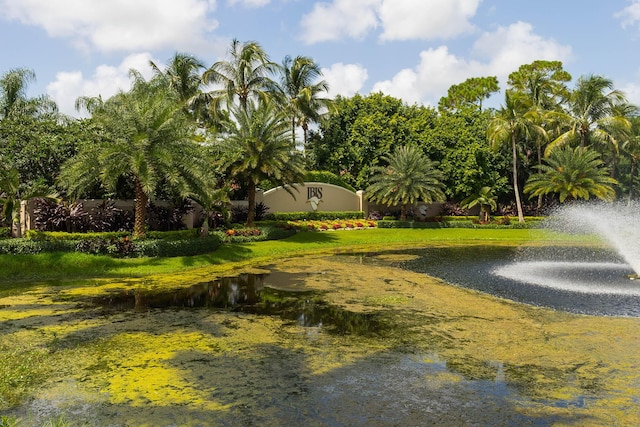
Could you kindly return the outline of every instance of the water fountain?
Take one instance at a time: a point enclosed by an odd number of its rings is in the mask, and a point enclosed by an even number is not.
[[[622,298],[627,300],[624,305],[638,306],[637,299],[640,295],[640,281],[633,282],[640,272],[640,205],[636,203],[626,205],[616,204],[586,203],[562,207],[555,212],[548,221],[548,225],[555,230],[572,233],[597,235],[603,243],[602,247],[594,246],[575,248],[549,248],[523,251],[514,261],[495,268],[492,273],[499,277],[519,283],[523,283],[574,296],[579,299],[586,295],[609,300]],[[631,314],[640,308],[631,311],[612,314]]]
[[[558,232],[597,235],[599,239],[586,237],[584,243],[573,246],[558,244],[526,246],[518,249],[496,246],[475,247],[472,251],[468,247],[430,248],[409,251],[417,257],[414,261],[402,263],[406,268],[440,278],[449,283],[474,289],[501,297],[524,303],[584,314],[640,317],[640,280],[634,280],[640,271],[640,204],[622,205],[587,203],[562,207],[544,223],[551,229]]]

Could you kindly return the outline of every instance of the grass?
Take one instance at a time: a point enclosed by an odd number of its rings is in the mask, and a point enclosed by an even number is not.
[[[77,253],[44,253],[33,255],[0,255],[0,269],[3,273],[0,279],[0,288],[5,291],[22,288],[42,282],[83,280],[97,278],[142,277],[155,274],[166,274],[215,265],[222,266],[232,263],[249,264],[285,257],[309,254],[364,250],[379,250],[415,246],[470,244],[517,244],[556,242],[571,242],[593,240],[585,237],[565,235],[537,229],[373,229],[331,232],[301,232],[284,240],[229,244],[225,244],[213,253],[187,257],[122,259]]]

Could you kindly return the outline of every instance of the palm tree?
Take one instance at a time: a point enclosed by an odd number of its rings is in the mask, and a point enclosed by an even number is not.
[[[295,143],[295,126],[301,126],[303,130],[303,139],[305,148],[309,123],[316,123],[320,120],[322,110],[328,110],[331,104],[331,99],[319,97],[329,89],[328,82],[319,79],[323,76],[320,68],[311,58],[300,56],[293,58],[286,56],[280,67],[280,84],[275,88],[276,96],[285,108],[291,120],[292,138]]]
[[[134,236],[142,236],[145,232],[147,203],[161,182],[166,182],[180,194],[188,196],[197,188],[205,186],[210,166],[203,155],[202,147],[193,141],[193,128],[184,111],[176,92],[169,87],[163,79],[153,79],[147,83],[139,74],[133,73],[134,83],[130,92],[122,92],[103,102],[92,103],[92,119],[104,130],[105,136],[101,143],[84,147],[79,153],[64,166],[60,176],[60,183],[68,190],[77,194],[92,186],[97,178],[106,187],[114,189],[119,180],[124,178],[133,184],[135,191],[135,213]]]
[[[510,144],[512,155],[512,173],[514,192],[518,214],[519,222],[524,222],[524,218],[518,182],[518,169],[517,165],[518,157],[517,146],[518,138],[529,139],[533,136],[540,137],[545,137],[546,134],[543,128],[539,125],[540,121],[538,109],[531,109],[532,104],[529,98],[518,92],[507,91],[505,97],[505,104],[496,114],[489,124],[487,131],[487,138],[495,150],[505,144]]]
[[[162,69],[152,61],[149,62],[156,76],[166,79],[169,86],[177,92],[179,100],[185,104],[185,108],[189,108],[195,97],[201,92],[202,80],[201,72],[205,67],[204,63],[194,56],[189,54],[176,52],[164,69]]]
[[[201,229],[201,235],[206,238],[209,234],[209,218],[212,213],[217,212],[222,212],[226,218],[227,206],[230,202],[228,192],[228,188],[214,188],[210,185],[209,187],[200,187],[194,190],[194,193],[190,195],[190,198],[199,204],[202,208],[204,216],[204,220]]]
[[[382,157],[383,161],[387,162],[388,166],[376,166],[372,168],[373,175],[371,179],[371,184],[366,190],[370,200],[388,206],[401,206],[400,219],[406,219],[406,210],[408,205],[416,203],[420,199],[427,203],[445,200],[443,177],[442,172],[436,168],[437,163],[430,160],[419,147],[412,144],[398,147],[391,155]]]
[[[559,146],[578,142],[581,148],[593,143],[618,145],[612,132],[624,132],[629,130],[631,124],[627,118],[616,113],[620,105],[627,104],[626,97],[621,91],[613,90],[613,81],[598,75],[580,76],[575,88],[571,93],[569,99],[569,113],[555,113],[554,116],[557,121],[565,124],[567,130],[559,135],[556,139],[550,142],[545,151],[545,156],[549,155],[552,150]]]
[[[247,110],[250,98],[259,97],[264,97],[268,91],[275,83],[268,77],[277,71],[277,64],[271,62],[267,54],[257,42],[249,42],[243,43],[233,38],[229,52],[230,59],[216,62],[204,72],[202,79],[205,84],[222,85],[222,88],[214,90],[208,94],[212,102],[212,110],[216,111],[221,107],[220,103],[224,100],[229,108],[237,100],[243,110]]]
[[[245,181],[247,185],[248,195],[248,212],[247,225],[253,224],[255,216],[255,194],[258,182],[269,179],[281,185],[302,182],[304,177],[303,162],[290,138],[290,130],[288,121],[285,114],[270,100],[249,100],[245,109],[237,105],[232,110],[236,125],[222,141],[218,148],[221,153],[221,164],[233,176]]]
[[[514,91],[521,92],[531,101],[532,107],[538,109],[540,121],[539,125],[544,126],[548,133],[553,127],[553,121],[547,119],[551,116],[547,112],[562,111],[562,106],[569,97],[569,91],[566,85],[571,79],[571,75],[563,69],[562,62],[556,61],[537,60],[529,64],[521,65],[518,70],[509,75],[508,83]],[[535,141],[538,165],[542,165],[543,151],[543,146],[548,139],[538,136]],[[542,197],[538,197],[538,208],[542,207]]]
[[[35,82],[36,76],[34,70],[23,68],[17,68],[5,72],[0,79],[0,118],[8,118],[22,115],[35,116],[46,114],[57,114],[57,107],[54,101],[47,96],[41,96],[34,98],[27,98],[27,90],[29,83]]]
[[[493,193],[493,189],[488,186],[483,186],[477,193],[473,194],[462,200],[461,205],[462,208],[471,208],[475,206],[480,206],[479,219],[482,222],[488,222],[490,219],[490,215],[493,210],[497,209],[497,196]]]
[[[531,176],[527,182],[524,189],[525,193],[531,193],[532,197],[542,194],[557,193],[561,203],[567,200],[576,200],[580,198],[587,200],[592,196],[609,202],[615,198],[615,192],[613,185],[617,184],[616,180],[608,176],[608,172],[598,152],[590,148],[563,146],[551,152],[550,156],[544,159],[545,163],[539,168],[541,173]]]

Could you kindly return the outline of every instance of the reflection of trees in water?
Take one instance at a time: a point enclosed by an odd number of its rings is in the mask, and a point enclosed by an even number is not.
[[[185,308],[216,308],[265,315],[275,315],[287,320],[291,320],[304,327],[322,327],[331,334],[346,335],[379,336],[387,335],[377,314],[352,312],[339,307],[326,304],[319,295],[312,292],[288,291],[263,286],[268,274],[242,274],[235,277],[227,277],[182,288],[161,291],[144,289],[129,291],[98,298],[95,302],[111,309],[132,309],[145,310],[152,308],[180,307]]]

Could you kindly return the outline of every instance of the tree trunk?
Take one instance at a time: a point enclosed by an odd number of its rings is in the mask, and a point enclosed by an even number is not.
[[[404,204],[401,205],[400,216],[399,220],[405,220],[406,218],[406,208]]]
[[[205,211],[205,216],[203,224],[201,228],[200,233],[202,237],[208,237],[209,235],[209,223],[208,219],[209,213],[208,211]]]
[[[517,150],[515,133],[512,133],[511,138],[512,146],[513,178],[513,182],[516,204],[518,215],[518,219],[520,223],[524,223],[524,217],[520,197],[517,173]]]
[[[250,179],[248,187],[248,208],[246,226],[252,226],[254,222],[255,218],[255,202],[256,184]]]
[[[630,175],[629,193],[628,196],[628,206],[630,206],[632,201],[633,190],[634,184],[634,177],[636,166],[636,160],[633,158],[631,158]]]
[[[137,177],[135,180],[135,209],[134,232],[134,237],[142,237],[145,235],[146,221],[146,210],[147,206],[148,198],[142,187],[142,185]]]
[[[542,165],[542,145],[540,142],[539,138],[535,141],[537,142],[537,146],[538,166],[541,167]],[[539,211],[542,207],[543,197],[541,193],[538,197],[537,206],[537,207]],[[540,168],[539,171],[541,170]]]
[[[303,149],[305,153],[306,153],[308,141],[308,127],[309,127],[306,121],[304,121],[302,125],[303,133]]]

